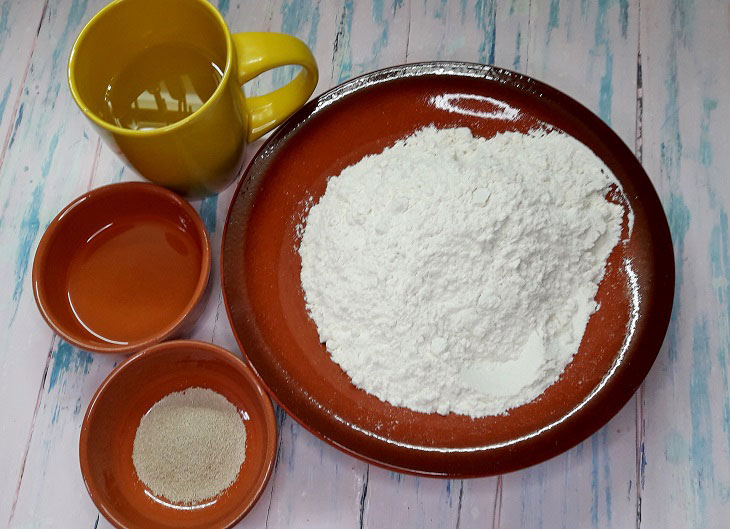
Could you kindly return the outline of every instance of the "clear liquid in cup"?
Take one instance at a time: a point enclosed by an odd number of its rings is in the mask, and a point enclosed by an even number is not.
[[[223,69],[216,63],[215,59],[199,49],[189,45],[177,43],[165,43],[148,48],[141,53],[116,76],[110,82],[104,97],[104,106],[101,110],[102,117],[111,124],[127,129],[138,130],[154,129],[173,124],[193,114],[213,95],[223,76]]]

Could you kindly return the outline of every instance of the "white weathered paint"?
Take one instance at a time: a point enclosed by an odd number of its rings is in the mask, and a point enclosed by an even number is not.
[[[730,395],[728,388],[730,344],[730,238],[728,225],[730,160],[724,151],[730,140],[730,6],[727,0],[657,2],[646,0],[458,0],[297,0],[265,2],[217,0],[232,31],[271,30],[295,34],[310,44],[321,68],[317,94],[350,77],[389,65],[435,59],[487,61],[526,73],[562,89],[600,115],[639,154],[667,209],[677,252],[678,294],[670,336],[642,390],[609,424],[579,446],[543,464],[502,477],[473,480],[432,480],[391,473],[351,458],[315,438],[281,411],[277,469],[262,498],[240,527],[598,527],[719,527],[730,516]],[[33,254],[45,226],[67,202],[88,189],[115,181],[140,179],[106,148],[75,107],[65,84],[65,63],[72,40],[104,0],[0,1],[0,277],[7,278],[0,288],[0,438],[0,523],[18,528],[109,527],[86,495],[78,467],[78,433],[83,413],[96,387],[120,358],[82,353],[54,337],[38,315],[29,282]],[[216,198],[194,203],[210,227],[214,251],[213,290],[202,318],[191,336],[238,351],[221,302],[218,252],[226,213],[234,192],[233,185]],[[260,94],[288,80],[292,71],[264,74],[245,89]],[[643,86],[637,86],[637,63],[642,62]]]

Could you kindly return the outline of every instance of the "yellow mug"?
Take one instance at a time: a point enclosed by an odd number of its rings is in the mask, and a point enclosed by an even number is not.
[[[71,92],[78,106],[93,123],[106,143],[146,179],[189,196],[202,196],[219,191],[237,177],[242,165],[245,145],[257,139],[287,118],[306,102],[317,84],[318,70],[311,52],[304,43],[292,36],[274,33],[230,33],[220,13],[205,0],[115,0],[94,16],[81,32],[72,49],[69,61],[68,75]],[[268,94],[245,98],[241,85],[267,70],[286,65],[300,65],[302,70],[290,83]]]

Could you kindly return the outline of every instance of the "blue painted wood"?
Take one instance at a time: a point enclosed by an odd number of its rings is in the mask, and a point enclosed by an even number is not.
[[[629,146],[634,147],[636,124],[636,82],[638,38],[638,5],[605,1],[577,3],[554,0],[550,2],[532,2],[529,14],[526,73],[563,90],[592,110],[613,127]],[[578,520],[581,527],[626,527],[635,525],[638,500],[637,494],[636,403],[632,400],[606,427],[574,449],[543,464],[516,474],[504,476],[501,498],[500,520],[504,527],[574,526]]]
[[[643,456],[642,521],[648,525],[721,527],[726,524],[730,510],[730,457],[727,371],[730,367],[727,354],[730,347],[727,213],[730,188],[727,184],[730,159],[717,154],[730,138],[728,98],[730,87],[730,58],[721,51],[730,47],[730,3],[723,1],[699,3],[679,0],[665,3],[642,3],[641,46],[643,89],[643,162],[659,189],[668,217],[675,247],[677,278],[673,316],[664,351],[646,382],[643,397],[645,427]]]
[[[87,7],[86,3],[5,2],[0,10],[3,30],[1,55],[5,66],[0,76],[0,86],[12,85],[2,116],[0,167],[0,244],[3,256],[0,260],[0,273],[5,279],[0,290],[0,362],[0,400],[11,405],[0,407],[0,422],[4,425],[0,463],[5,478],[0,486],[0,523],[8,523],[18,511],[21,480],[34,472],[28,464],[32,434],[41,405],[43,381],[47,379],[53,335],[42,321],[35,306],[29,278],[34,249],[44,228],[62,205],[88,187],[88,165],[98,139],[83,135],[89,127],[82,121],[68,121],[66,117],[74,106],[66,89],[65,62],[71,40],[80,29]]]
[[[368,70],[408,61],[447,59],[489,62],[528,73],[562,89],[598,113],[641,157],[665,204],[675,245],[677,273],[676,304],[667,343],[638,397],[596,435],[566,454],[527,470],[497,478],[460,481],[418,479],[370,467],[322,443],[279,411],[280,436],[277,469],[263,497],[240,527],[629,527],[719,527],[730,515],[730,394],[728,387],[730,336],[730,249],[728,225],[730,159],[721,150],[730,140],[730,57],[729,0],[655,2],[619,0],[504,0],[373,0],[242,2],[215,0],[233,31],[270,30],[296,34],[312,47],[320,65],[318,92]],[[0,522],[15,527],[110,527],[86,496],[78,471],[77,440],[82,415],[96,387],[120,358],[83,353],[53,336],[37,314],[28,279],[33,253],[44,227],[62,206],[86,189],[114,181],[137,179],[100,141],[73,104],[65,86],[64,62],[74,36],[105,0],[55,0],[28,2],[3,0],[0,9],[0,161],[0,273],[7,279],[0,288],[0,401],[14,403],[0,407],[0,466],[9,477],[0,481]],[[214,291],[192,336],[236,349],[221,300],[217,253],[214,249]],[[231,187],[218,196],[194,203],[210,231],[213,249],[219,248],[224,218],[234,191]],[[292,78],[292,68],[263,75],[246,86],[247,93],[262,93]]]

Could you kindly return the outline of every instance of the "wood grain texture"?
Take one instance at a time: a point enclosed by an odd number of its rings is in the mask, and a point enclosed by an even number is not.
[[[549,2],[532,2],[529,12],[529,35],[523,72],[564,91],[596,113],[615,130],[630,147],[634,146],[636,115],[636,85],[638,34],[638,3],[630,6],[625,2],[571,2],[553,0]],[[539,527],[572,526],[580,519],[583,527],[629,527],[635,525],[637,504],[636,487],[636,419],[635,403],[633,399],[608,425],[579,446],[543,464],[503,478],[502,504],[500,520],[503,527]]]
[[[262,498],[240,527],[455,527],[621,527],[721,527],[730,517],[730,315],[730,238],[728,226],[730,160],[723,150],[730,140],[730,1],[512,0],[280,0],[269,2],[214,0],[233,31],[266,30],[296,34],[312,47],[321,70],[317,93],[363,72],[400,63],[439,59],[486,62],[527,73],[568,93],[599,115],[639,154],[663,201],[675,243],[677,282],[675,309],[668,339],[642,390],[610,423],[581,445],[541,465],[505,476],[472,480],[432,480],[388,472],[345,455],[314,437],[280,410],[277,414],[280,432],[276,470]],[[66,87],[65,62],[74,37],[105,0],[0,1],[0,142],[5,142],[0,159],[0,274],[7,279],[0,287],[0,402],[2,433],[0,440],[0,524],[18,528],[109,527],[86,495],[78,467],[78,432],[85,408],[98,385],[121,358],[84,353],[55,337],[40,318],[33,299],[29,275],[34,250],[46,225],[67,202],[89,188],[116,181],[141,179],[109,151],[77,110]],[[233,185],[217,196],[194,202],[210,233],[214,251],[213,292],[191,337],[216,343],[238,353],[220,294],[219,249],[226,213],[234,192]],[[263,93],[290,80],[294,70],[285,68],[261,76],[246,86],[246,93]],[[250,160],[261,141],[247,151]]]
[[[7,23],[20,27],[29,24],[40,30],[31,44],[32,54],[18,55],[18,60],[29,61],[17,102],[0,172],[1,229],[0,234],[0,274],[5,280],[0,287],[0,329],[4,330],[0,336],[0,397],[5,404],[0,410],[0,422],[3,426],[3,448],[0,452],[0,466],[5,477],[0,483],[0,523],[6,523],[12,519],[18,498],[20,483],[27,469],[33,476],[35,470],[27,466],[31,435],[40,407],[43,386],[49,375],[49,361],[54,343],[52,333],[40,318],[30,286],[30,271],[34,249],[43,230],[63,204],[88,188],[90,167],[97,139],[84,120],[66,118],[76,110],[66,87],[65,70],[69,47],[87,15],[87,4],[82,1],[43,5],[33,20],[16,19]],[[8,11],[31,16],[32,10],[11,7]],[[15,67],[8,70],[14,76]]]
[[[19,117],[22,122],[22,113],[20,109],[20,99],[24,89],[40,91],[40,86],[27,86],[26,81],[39,30],[45,15],[46,2],[13,2],[6,0],[0,3],[0,62],[4,69],[0,91],[0,166],[8,148]]]
[[[728,209],[730,205],[730,161],[726,152],[730,134],[730,56],[722,50],[730,50],[730,3],[677,1],[669,2],[648,2],[641,5],[641,46],[643,93],[642,138],[643,163],[656,184],[669,219],[675,246],[677,277],[673,317],[665,347],[645,383],[643,394],[642,524],[648,527],[724,527],[730,518],[730,407],[728,379],[730,345],[729,314],[730,250],[728,232]]]

